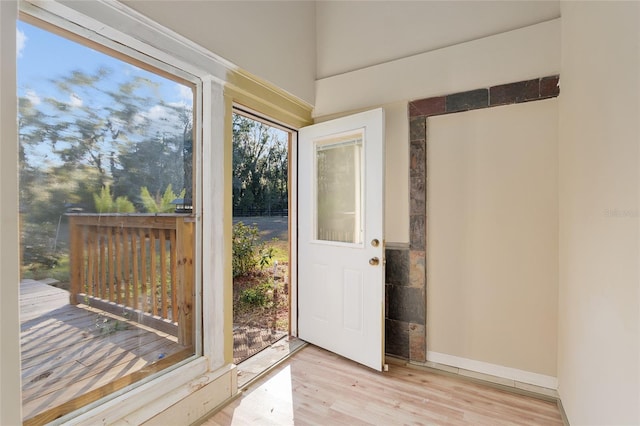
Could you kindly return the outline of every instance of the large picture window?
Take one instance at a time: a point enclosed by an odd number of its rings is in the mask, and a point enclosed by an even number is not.
[[[196,351],[195,285],[194,155],[194,102],[197,86],[189,79],[110,50],[25,15],[18,25],[19,152],[21,235],[21,281],[20,286],[22,386],[23,417],[26,424],[43,424],[135,383],[191,357]]]

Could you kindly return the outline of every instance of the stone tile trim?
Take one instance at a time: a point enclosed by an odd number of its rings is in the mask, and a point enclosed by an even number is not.
[[[394,247],[387,246],[385,252],[386,263],[385,280],[385,353],[418,362],[423,362],[425,358],[425,325],[426,321],[424,285],[424,252],[411,252],[408,244]],[[414,268],[413,280],[410,279],[410,270]],[[416,269],[422,273],[415,273]],[[415,277],[422,278],[416,280]]]
[[[410,162],[409,167],[410,223],[408,267],[408,282],[405,283],[407,268],[407,258],[405,253],[395,253],[388,257],[395,265],[389,265],[390,273],[386,287],[386,353],[416,362],[426,362],[426,302],[427,286],[426,273],[427,215],[426,211],[427,143],[427,118],[433,116],[557,97],[559,93],[559,74],[539,78],[413,101],[408,104],[409,120],[409,148]]]
[[[538,100],[559,96],[559,74],[535,79],[516,82],[442,96],[416,100],[409,103],[409,117],[424,117],[471,110]]]
[[[476,90],[453,94],[446,96],[446,113],[450,113],[485,108],[489,105],[490,100],[489,95],[489,91],[486,89],[478,89]]]

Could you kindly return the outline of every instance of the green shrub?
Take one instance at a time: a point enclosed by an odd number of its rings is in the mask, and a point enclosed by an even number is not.
[[[251,288],[246,289],[242,291],[239,298],[241,303],[253,307],[264,307],[268,305],[271,298],[270,297],[268,292],[271,287],[270,283],[267,282]]]
[[[28,267],[33,270],[46,269],[51,269],[57,266],[61,256],[54,248],[55,244],[56,228],[54,224],[47,222],[35,224],[33,223],[25,223],[22,228],[23,260],[23,265]]]
[[[233,227],[233,255],[232,259],[233,275],[235,277],[247,274],[253,272],[259,267],[261,269],[269,265],[273,255],[273,249],[270,247],[266,247],[265,243],[260,240],[257,227],[253,226],[247,226],[242,222],[238,222]]]
[[[274,256],[274,251],[273,247],[264,247],[264,243],[263,242],[263,246],[259,251],[259,258],[258,263],[261,269],[265,267],[270,265],[271,261]]]
[[[140,197],[145,210],[150,213],[172,213],[175,209],[175,205],[171,202],[178,198],[184,198],[186,194],[186,190],[184,189],[178,194],[173,193],[172,184],[169,184],[161,198],[155,197],[151,195],[147,187],[141,187],[141,192]]]
[[[114,200],[109,186],[103,186],[99,194],[93,194],[96,211],[99,213],[131,213],[135,212],[135,206],[124,196],[119,196]]]

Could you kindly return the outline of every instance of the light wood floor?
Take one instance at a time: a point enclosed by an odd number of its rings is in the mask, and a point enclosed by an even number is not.
[[[84,305],[70,306],[68,292],[36,281],[26,280],[21,283],[21,347],[23,415],[26,424],[40,424],[55,418],[156,371],[166,365],[188,356],[192,352],[178,344],[175,337]]]
[[[417,425],[562,425],[561,415],[555,403],[507,392],[460,378],[398,365],[389,365],[390,372],[379,373],[309,344],[268,375],[249,387],[242,396],[205,421],[203,425],[359,425],[363,424],[384,425],[412,424]]]

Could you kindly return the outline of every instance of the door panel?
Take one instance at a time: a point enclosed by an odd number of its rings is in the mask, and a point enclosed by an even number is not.
[[[344,297],[343,313],[344,323],[344,329],[361,334],[364,333],[362,317],[363,313],[364,283],[363,275],[362,271],[345,269],[343,283],[343,289],[342,293]]]
[[[300,338],[378,370],[382,369],[384,346],[384,236],[383,223],[384,189],[384,114],[382,108],[303,128],[299,134],[298,183],[298,332]]]

